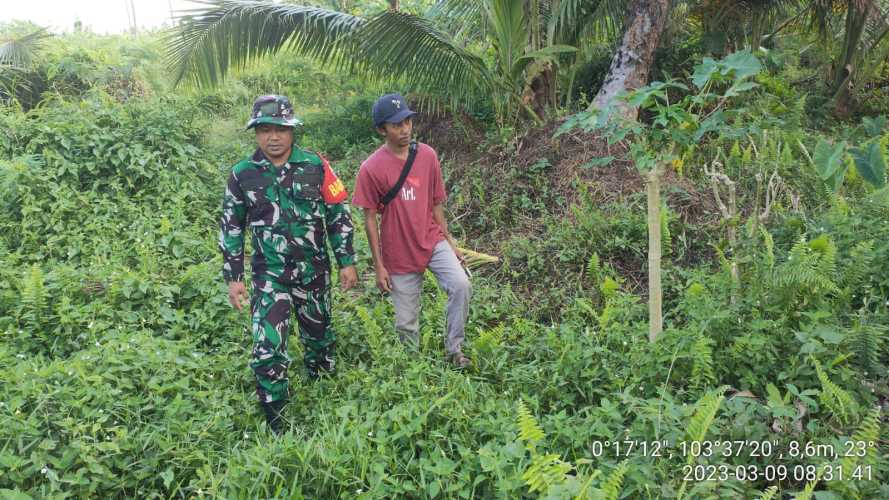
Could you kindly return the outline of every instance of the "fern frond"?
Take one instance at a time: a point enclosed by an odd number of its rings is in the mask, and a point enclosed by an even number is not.
[[[574,469],[572,465],[561,460],[558,454],[534,455],[530,465],[522,475],[522,479],[526,482],[531,492],[539,491],[544,495],[552,485],[563,483],[566,478],[566,474]]]
[[[489,329],[482,330],[473,344],[473,348],[478,352],[485,353],[490,353],[497,349],[501,344],[505,329],[503,325],[497,325],[496,327]]]
[[[590,257],[585,267],[585,270],[587,279],[594,281],[598,281],[601,271],[600,259],[597,253],[594,252]]]
[[[758,498],[757,500],[773,500],[778,491],[777,486],[771,486],[764,491]]]
[[[628,469],[628,462],[625,460],[618,465],[610,474],[603,484],[601,489],[604,496],[603,497],[604,500],[618,500],[622,487],[624,477]]]
[[[692,346],[691,350],[692,358],[692,374],[691,381],[694,386],[701,387],[708,385],[716,380],[716,376],[713,367],[712,345],[714,341],[702,332]]]
[[[20,317],[29,328],[40,329],[47,307],[48,294],[45,287],[45,278],[42,270],[39,265],[33,264],[30,269],[22,284],[21,295],[21,300],[22,306]]]
[[[361,321],[364,331],[364,337],[367,341],[371,352],[376,359],[383,354],[385,344],[384,340],[385,336],[382,331],[379,325],[369,312],[365,306],[357,305],[355,308],[356,314]]]
[[[794,500],[811,500],[813,496],[814,490],[819,480],[816,479],[808,482],[804,490],[794,497]]]
[[[876,255],[873,248],[874,240],[867,240],[857,243],[850,252],[849,257],[843,270],[841,282],[843,287],[849,291],[853,291],[859,288],[865,281],[872,271]]]
[[[688,425],[687,432],[688,439],[691,441],[704,441],[724,398],[724,393],[728,387],[724,386],[704,395],[697,403],[695,408],[695,412]],[[689,458],[694,459],[690,454]]]
[[[822,390],[820,396],[820,401],[842,424],[846,425],[850,423],[858,413],[858,409],[857,404],[852,396],[846,391],[831,381],[820,364],[816,359],[811,358],[814,366],[816,370],[817,376],[822,385]]]
[[[858,467],[863,464],[872,464],[877,456],[879,446],[873,445],[879,442],[880,434],[880,423],[881,411],[880,407],[874,407],[867,415],[850,438],[850,442],[855,444],[855,452],[846,454],[840,463],[840,467],[844,480],[852,477]],[[828,483],[828,489],[839,493],[844,498],[860,497],[855,481],[841,480],[837,478]],[[864,450],[864,456],[858,456],[857,452],[860,448]],[[859,442],[862,448],[857,447]]]
[[[801,294],[813,295],[827,293],[839,293],[839,288],[835,282],[836,268],[836,247],[825,238],[820,238],[807,243],[803,237],[791,248],[787,261],[777,268],[774,274],[774,283],[778,288],[789,292],[794,295]]]
[[[866,452],[864,457],[859,457],[854,452],[847,455],[842,462],[844,472],[851,471],[856,466],[863,462],[870,463],[877,458],[878,447],[872,444],[880,442],[881,428],[881,407],[873,407],[850,438],[853,443],[868,443],[865,447]]]
[[[523,401],[519,401],[518,406],[518,417],[517,426],[519,431],[519,435],[518,439],[526,443],[526,448],[535,453],[537,443],[541,441],[546,436],[543,430],[539,425],[537,421],[527,408]]]
[[[812,249],[819,256],[818,261],[817,269],[820,275],[826,279],[830,280],[831,284],[836,288],[834,281],[837,274],[836,260],[837,252],[837,248],[827,237],[827,235],[823,235],[809,244]]]
[[[696,403],[694,413],[687,427],[687,439],[692,442],[696,441],[700,442],[704,441],[724,398],[724,394],[729,386],[723,386],[706,394]],[[688,482],[683,482],[676,496],[678,498],[683,498]],[[688,454],[687,463],[692,464],[695,460],[695,454]]]
[[[854,356],[854,364],[867,374],[872,374],[879,361],[881,350],[885,340],[887,330],[883,325],[859,324],[851,329],[847,337],[848,346]]]

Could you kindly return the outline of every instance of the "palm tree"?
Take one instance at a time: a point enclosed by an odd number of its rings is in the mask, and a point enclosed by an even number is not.
[[[624,0],[533,0],[502,2],[463,0],[446,0],[438,2],[430,17],[454,35],[459,44],[492,44],[496,49],[494,76],[507,76],[505,84],[512,89],[513,95],[521,94],[522,102],[530,103],[532,115],[543,116],[547,108],[556,104],[559,84],[555,70],[567,68],[569,77],[568,94],[570,94],[577,67],[588,59],[594,49],[619,35],[626,8]]]
[[[720,56],[747,46],[756,48],[787,21],[789,15],[791,20],[798,19],[803,0],[700,0],[690,3],[690,13],[700,26],[705,47],[708,51]],[[798,15],[790,15],[794,11]]]
[[[889,0],[810,0],[810,26],[814,27],[828,46],[834,37],[834,31],[840,31],[842,36],[837,55],[832,64],[830,79],[830,88],[833,93],[833,103],[835,112],[840,115],[846,115],[850,104],[852,83],[859,77],[866,74],[858,69],[865,65],[863,58],[872,52],[886,39],[889,32]],[[837,29],[842,19],[842,30]]]
[[[437,27],[431,18],[418,17],[398,10],[398,1],[390,0],[388,9],[366,19],[317,6],[281,4],[265,1],[227,0],[208,0],[205,7],[184,16],[170,34],[168,48],[177,81],[190,80],[200,85],[215,85],[233,67],[242,67],[248,62],[282,50],[315,58],[361,74],[375,81],[403,81],[408,88],[424,95],[447,99],[452,104],[470,105],[485,100],[493,103],[501,119],[511,119],[521,110],[532,116],[540,116],[555,100],[558,65],[578,49],[562,41],[577,42],[585,32],[583,27],[591,16],[610,16],[612,27],[623,17],[623,2],[616,0],[447,0],[439,1],[435,11],[461,23],[462,27],[475,26],[481,29],[455,29],[456,38]],[[483,48],[484,44],[494,47],[494,57],[491,63],[469,47]],[[593,28],[604,24],[600,19],[587,23]]]
[[[35,57],[43,39],[50,36],[44,28],[39,28],[24,35],[0,40],[0,102],[20,102],[25,95],[30,93],[33,87],[30,76]]]

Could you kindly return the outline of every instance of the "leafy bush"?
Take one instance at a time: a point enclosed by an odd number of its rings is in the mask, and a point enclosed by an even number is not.
[[[648,341],[645,302],[633,292],[644,268],[645,225],[638,197],[604,205],[587,191],[570,206],[547,182],[553,170],[548,158],[533,158],[528,169],[513,168],[492,179],[486,164],[455,171],[465,179],[448,208],[470,211],[457,228],[500,235],[522,217],[532,229],[502,242],[502,267],[476,274],[466,349],[475,365],[464,373],[451,370],[442,357],[445,294],[425,278],[420,351],[407,352],[394,340],[392,307],[366,278],[356,291],[334,292],[333,323],[338,335],[338,374],[310,383],[293,364],[286,436],[278,440],[266,433],[255,405],[248,355],[247,318],[228,307],[215,244],[219,199],[229,163],[252,150],[251,138],[239,131],[246,102],[274,80],[255,80],[212,93],[119,100],[97,91],[79,101],[51,98],[35,109],[0,114],[0,356],[0,493],[17,497],[104,497],[547,498],[749,498],[803,490],[852,498],[885,498],[887,463],[880,409],[889,395],[885,383],[889,358],[885,299],[889,291],[886,193],[847,178],[846,190],[828,198],[796,141],[814,142],[795,117],[779,132],[762,115],[750,137],[724,136],[685,154],[687,180],[709,188],[697,166],[718,156],[742,193],[738,218],[718,225],[665,216],[661,226],[675,263],[666,267],[666,328],[655,344]],[[333,115],[307,108],[307,144],[342,159],[347,181],[370,146],[363,93],[340,99],[342,80],[313,75],[278,81],[282,88],[305,92],[307,106],[341,100]],[[686,466],[870,466],[870,480],[685,481]],[[762,441],[786,452],[795,443],[833,444],[841,452],[849,438],[866,443],[861,456],[792,457],[680,453],[682,441]],[[768,217],[758,223],[755,175],[777,169],[803,201],[798,208],[784,192]],[[660,455],[615,449],[624,440],[664,447]],[[362,275],[366,275],[369,249],[359,230],[356,241]],[[742,243],[730,254],[721,232],[736,227]],[[779,98],[791,90],[777,77],[761,84]],[[285,69],[300,76],[315,69],[295,63]],[[842,139],[861,144],[860,128]],[[763,97],[762,110],[778,105],[778,99]],[[291,336],[291,354],[298,360],[300,345]],[[319,80],[335,88],[315,94]]]

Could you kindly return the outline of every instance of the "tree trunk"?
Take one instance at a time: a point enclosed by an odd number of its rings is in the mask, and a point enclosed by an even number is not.
[[[644,86],[647,82],[649,71],[654,61],[654,52],[657,47],[669,13],[671,0],[634,0],[630,13],[631,17],[621,43],[612,60],[610,68],[601,88],[593,101],[593,106],[602,109],[611,103],[619,91],[635,89]],[[630,119],[635,119],[636,110],[619,104],[619,110],[622,115]]]
[[[399,0],[389,0],[389,7],[391,11],[397,12],[399,9]]]
[[[648,172],[646,181],[647,189],[648,228],[649,245],[648,258],[649,267],[648,271],[649,279],[649,341],[654,342],[663,329],[661,270],[661,237],[660,210],[661,206],[660,197],[660,177],[663,167],[659,162],[653,169]]]
[[[547,115],[547,111],[556,104],[555,98],[556,92],[557,76],[552,64],[547,63],[539,73],[535,76],[524,90],[524,94],[523,98],[536,115],[535,119],[543,119]]]
[[[867,5],[860,6],[856,0],[848,0],[845,24],[845,31],[841,55],[836,64],[833,86],[834,94],[833,98],[834,114],[841,117],[849,116],[850,110],[851,85],[856,67],[856,57],[864,30],[867,18],[870,12]]]

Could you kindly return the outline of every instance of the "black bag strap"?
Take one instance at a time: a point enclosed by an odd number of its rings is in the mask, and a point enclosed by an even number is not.
[[[416,141],[412,141],[409,146],[409,151],[407,159],[399,178],[395,184],[381,199],[380,203],[383,207],[393,200],[397,195],[401,189],[412,167],[417,154],[417,145]]]

